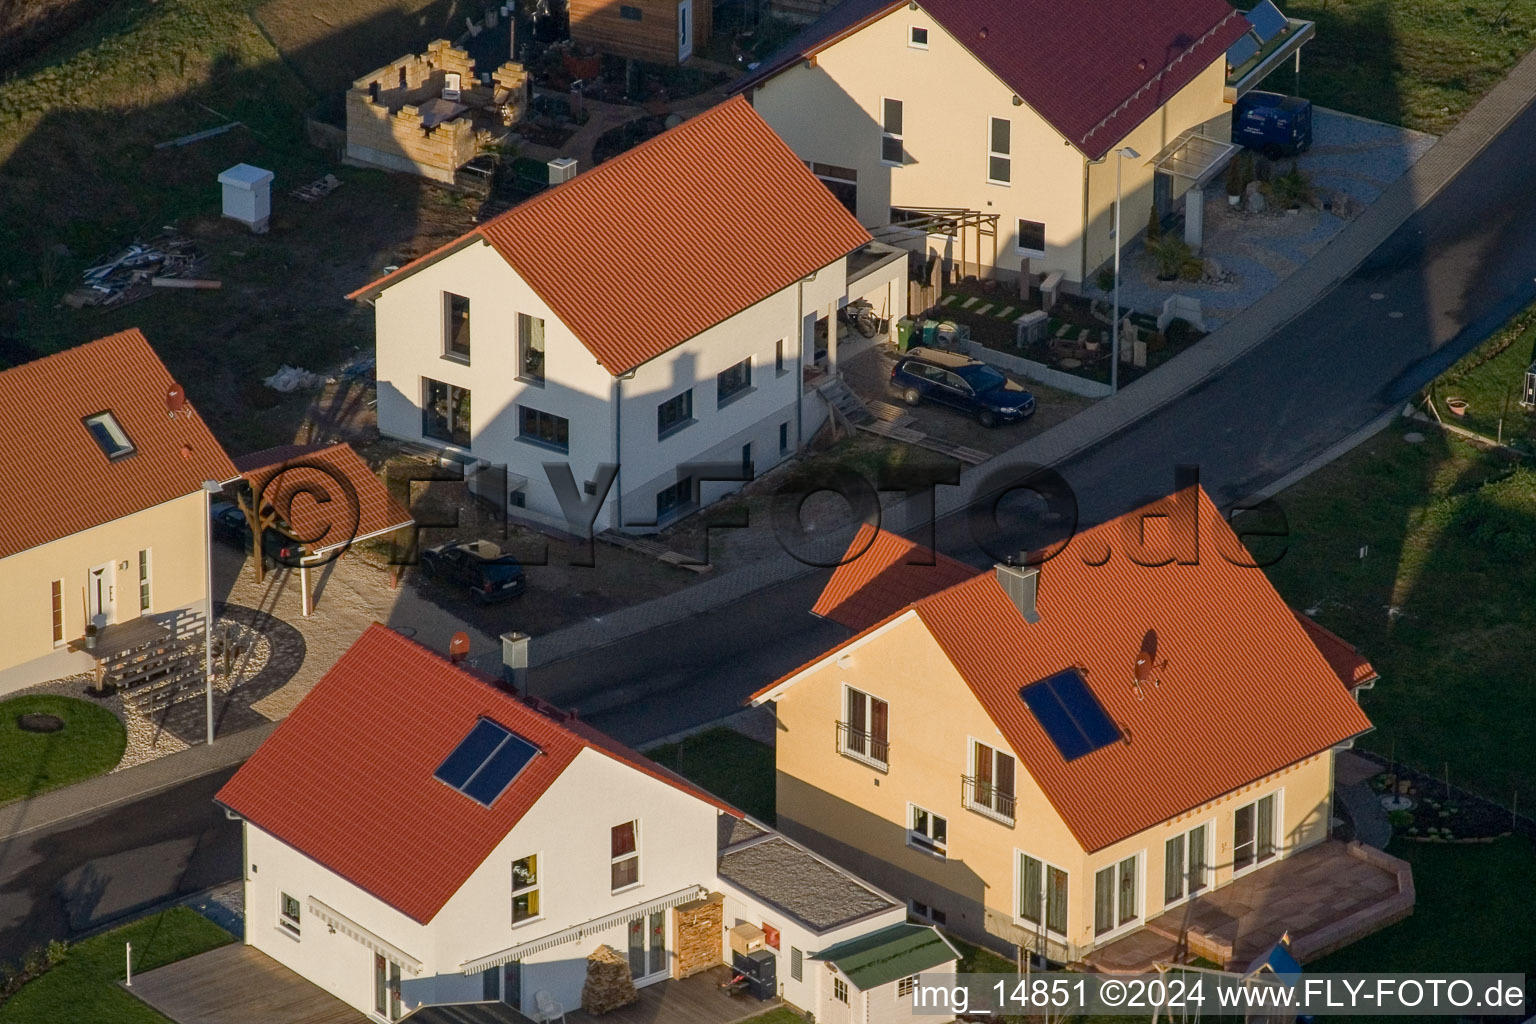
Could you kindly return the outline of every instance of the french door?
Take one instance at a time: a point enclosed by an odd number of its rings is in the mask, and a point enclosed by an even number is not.
[[[374,1012],[377,1016],[388,1021],[399,1021],[402,1015],[401,990],[401,966],[380,954],[375,953],[373,959]]]
[[[1210,825],[1203,824],[1185,833],[1169,838],[1165,844],[1165,882],[1164,905],[1168,906],[1204,891],[1209,883],[1209,843]]]
[[[1274,857],[1277,853],[1276,834],[1276,794],[1270,794],[1255,802],[1238,808],[1234,813],[1233,874],[1248,870]]]
[[[656,912],[630,922],[628,928],[628,951],[632,977],[637,981],[654,977],[664,973],[667,969],[665,941],[666,937],[665,912]]]

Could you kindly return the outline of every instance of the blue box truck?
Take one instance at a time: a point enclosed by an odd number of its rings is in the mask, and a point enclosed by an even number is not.
[[[1234,106],[1232,117],[1232,143],[1257,150],[1270,159],[1299,154],[1312,145],[1312,105],[1309,100],[1272,93],[1253,91],[1241,97]]]

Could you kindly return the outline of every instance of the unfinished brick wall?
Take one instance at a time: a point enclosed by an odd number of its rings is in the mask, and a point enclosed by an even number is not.
[[[441,95],[448,73],[458,73],[464,92],[486,91],[487,87],[478,85],[474,63],[466,52],[441,39],[432,41],[423,54],[404,57],[355,80],[346,97],[347,157],[350,161],[416,174],[452,184],[456,170],[473,159],[492,138],[490,131],[477,129],[468,114],[430,126],[423,125],[420,104]],[[521,119],[527,111],[528,75],[523,65],[508,61],[493,73],[493,89],[498,96],[505,89],[511,124]]]
[[[711,893],[701,899],[680,905],[673,910],[676,953],[673,962],[673,978],[682,978],[704,971],[723,962],[723,894]]]

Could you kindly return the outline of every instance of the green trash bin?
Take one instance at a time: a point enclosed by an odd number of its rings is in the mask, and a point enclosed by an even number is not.
[[[914,322],[909,318],[904,317],[897,322],[897,337],[898,351],[905,352],[910,348],[914,329]]]

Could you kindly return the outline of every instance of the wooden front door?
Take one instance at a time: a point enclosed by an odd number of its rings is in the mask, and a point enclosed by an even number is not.
[[[91,569],[88,574],[87,589],[87,622],[100,628],[113,621],[115,612],[115,589],[112,563],[107,563]]]

